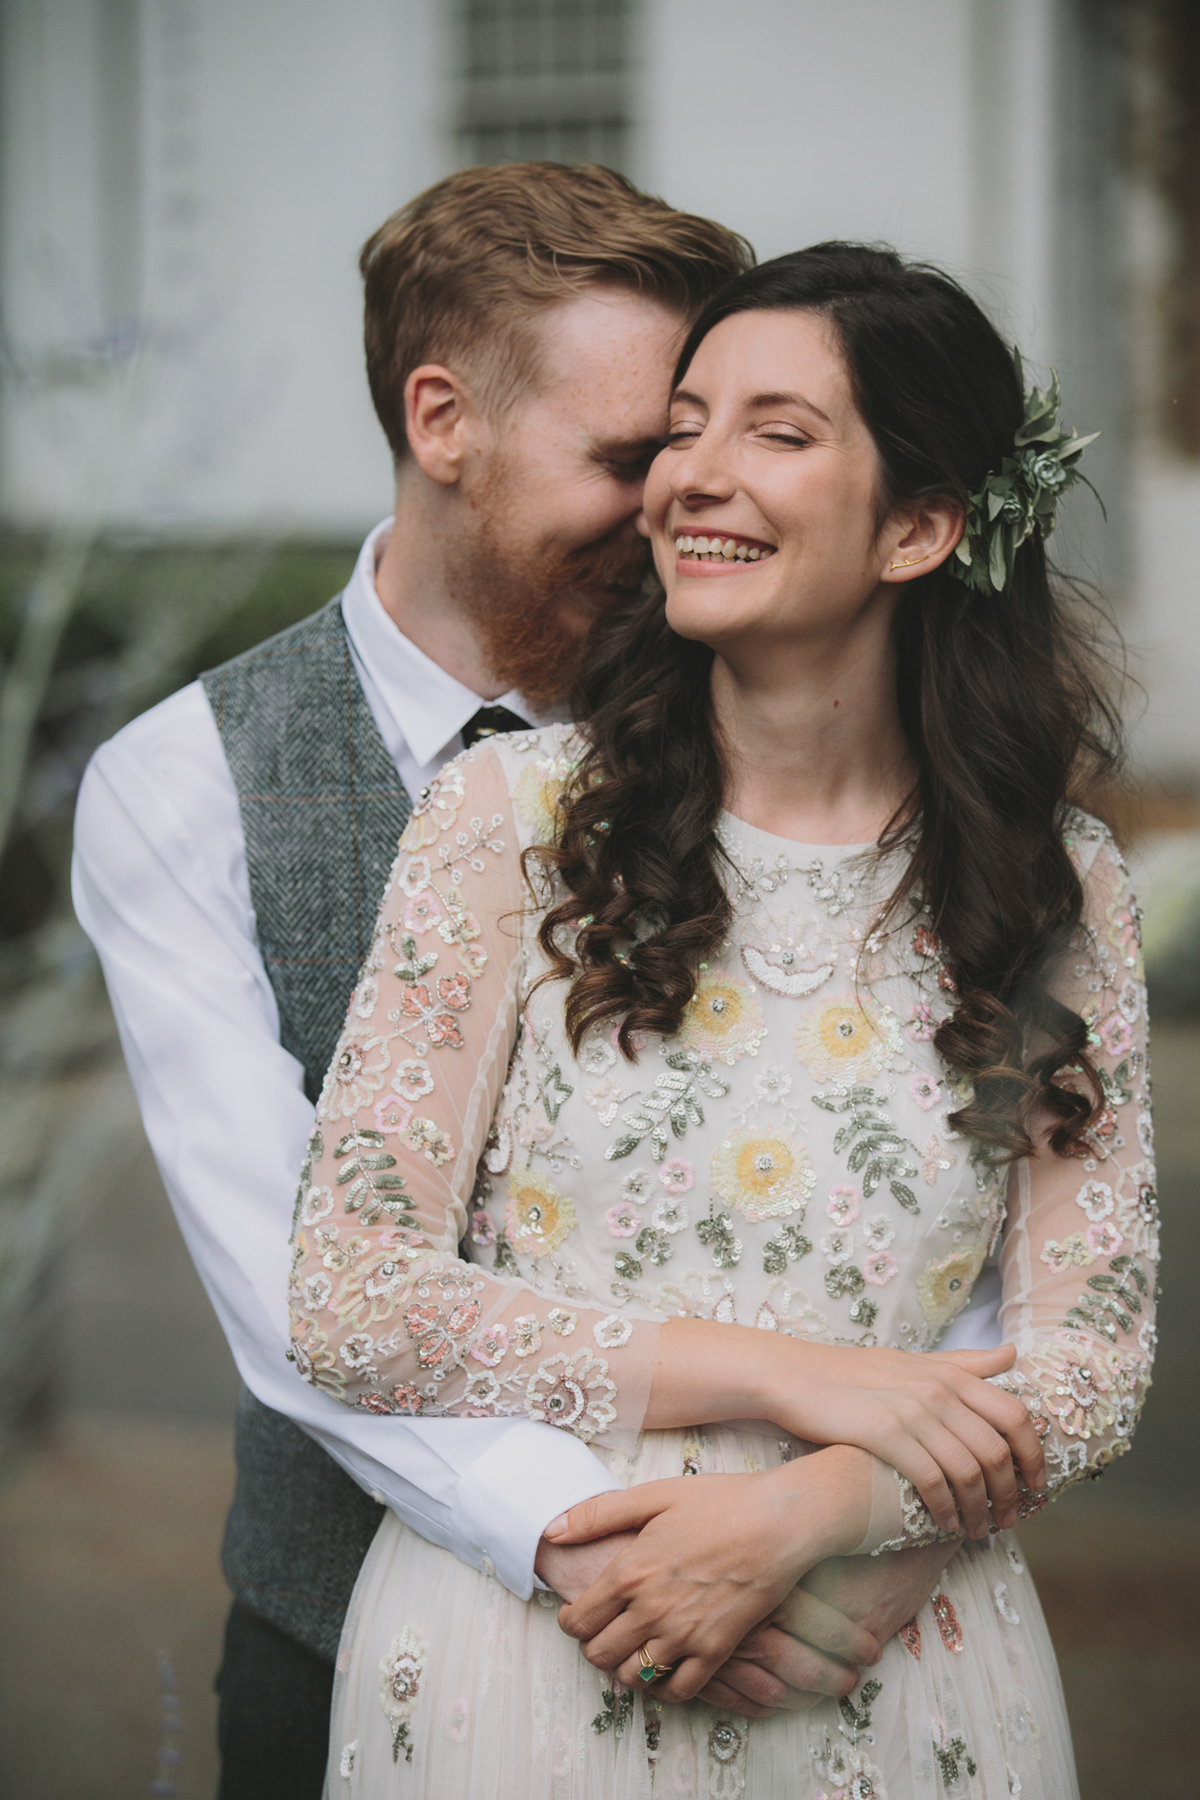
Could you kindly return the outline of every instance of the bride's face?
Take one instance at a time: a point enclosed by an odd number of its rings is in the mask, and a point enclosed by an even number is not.
[[[888,560],[878,528],[879,458],[872,438],[857,409],[837,342],[823,320],[813,313],[757,311],[733,315],[705,337],[671,402],[668,444],[651,465],[645,499],[657,566],[667,593],[667,618],[675,631],[729,653],[740,643],[801,639],[846,630],[876,598],[890,607],[896,590],[879,582]]]

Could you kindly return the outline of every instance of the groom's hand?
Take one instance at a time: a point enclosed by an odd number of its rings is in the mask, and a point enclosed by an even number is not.
[[[637,1539],[637,1531],[621,1531],[588,1543],[559,1546],[544,1536],[540,1541],[534,1565],[536,1575],[566,1602],[573,1603],[598,1579],[612,1560]]]
[[[767,1620],[744,1640],[734,1657],[718,1670],[700,1697],[715,1705],[755,1718],[779,1711],[808,1711],[825,1695],[849,1693],[858,1678],[857,1667],[873,1659],[862,1655],[862,1640],[883,1645],[916,1613],[934,1591],[961,1543],[952,1542],[876,1556],[831,1557],[815,1567]]]

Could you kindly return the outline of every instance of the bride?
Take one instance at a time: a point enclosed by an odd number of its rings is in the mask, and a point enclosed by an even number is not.
[[[1023,398],[1019,363],[957,284],[886,251],[830,243],[765,264],[727,285],[690,331],[645,504],[664,597],[649,598],[589,672],[578,724],[484,741],[448,768],[414,809],[326,1085],[299,1199],[292,1295],[294,1359],[305,1378],[376,1414],[522,1415],[580,1434],[622,1484],[548,1531],[561,1545],[632,1530],[591,1587],[558,1615],[549,1592],[526,1602],[386,1515],[360,1576],[338,1659],[330,1795],[623,1800],[654,1796],[1061,1800],[1077,1792],[1060,1685],[1034,1589],[1009,1526],[1127,1448],[1149,1373],[1155,1236],[1144,1003],[1135,906],[1111,835],[1071,801],[1107,756],[1086,645],[1048,580],[1043,541],[1084,445],[1056,425],[1056,390]],[[935,1594],[846,1693],[799,1713],[735,1707],[717,1672],[821,1560],[941,1539],[950,1559]],[[932,1353],[999,1241],[1004,1349]],[[672,1553],[704,1532],[718,1548],[702,1583]]]

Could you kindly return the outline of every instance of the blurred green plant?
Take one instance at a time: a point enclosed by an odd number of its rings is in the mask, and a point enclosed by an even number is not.
[[[197,544],[98,537],[85,525],[52,535],[0,533],[0,1398],[0,1452],[23,1421],[52,1412],[57,1312],[56,1260],[89,1206],[121,1175],[139,1146],[138,1122],[98,964],[71,911],[69,880],[73,812],[80,779],[94,749],[130,719],[217,664],[313,611],[346,584],[357,546],[257,539]],[[82,1167],[104,1170],[102,1183],[79,1181]]]

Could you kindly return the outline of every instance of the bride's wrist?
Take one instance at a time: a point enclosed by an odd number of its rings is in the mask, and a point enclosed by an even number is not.
[[[870,1527],[873,1476],[871,1455],[853,1446],[832,1445],[793,1460],[783,1471],[806,1510],[807,1521],[822,1535],[822,1558],[852,1553],[865,1539]]]

